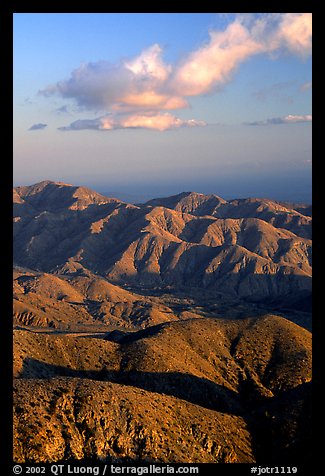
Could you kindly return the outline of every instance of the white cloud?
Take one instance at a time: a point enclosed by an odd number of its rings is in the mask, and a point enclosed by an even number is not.
[[[284,119],[285,122],[288,123],[307,122],[312,122],[312,115],[287,115]]]
[[[281,117],[269,118],[263,121],[258,121],[246,123],[246,125],[255,126],[268,125],[289,124],[303,123],[308,122],[312,122],[312,115],[286,115],[288,116]]]
[[[139,56],[132,60],[124,63],[125,68],[131,71],[135,76],[140,77],[147,81],[150,80],[159,83],[164,82],[168,77],[172,69],[171,65],[167,65],[163,62],[162,57],[162,48],[158,44],[154,44],[154,45],[147,49],[142,52]]]

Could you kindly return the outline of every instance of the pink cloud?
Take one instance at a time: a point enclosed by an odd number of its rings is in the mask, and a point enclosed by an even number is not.
[[[284,117],[284,122],[288,123],[307,122],[312,122],[312,115],[288,115]]]
[[[112,109],[116,111],[120,110],[122,111],[138,109],[147,110],[145,109],[169,110],[182,109],[188,106],[187,101],[181,97],[175,96],[170,96],[166,94],[160,94],[152,90],[148,90],[150,91],[133,92],[126,95],[120,98],[120,102],[112,106]]]
[[[123,119],[120,123],[123,128],[142,128],[153,129],[163,131],[174,128],[185,127],[203,126],[206,124],[202,121],[190,120],[182,120],[168,113],[152,115],[136,115],[130,116],[125,119]]]
[[[185,96],[195,96],[209,92],[218,85],[221,85],[229,81],[231,75],[242,61],[262,50],[260,45],[250,37],[249,33],[245,27],[238,22],[234,22],[228,26],[224,32],[210,32],[210,42],[191,54],[175,73],[174,82],[175,89],[180,92],[182,91]]]
[[[96,111],[114,111],[115,119],[109,118],[108,124],[113,120],[114,127],[130,127],[122,124],[142,122],[145,127],[163,130],[177,126],[179,120],[164,111],[173,111],[189,107],[188,98],[214,92],[230,81],[236,71],[242,63],[257,54],[267,54],[273,56],[285,52],[303,57],[311,54],[312,18],[311,13],[272,13],[258,16],[245,14],[239,15],[227,27],[224,31],[211,31],[207,42],[184,57],[182,61],[173,65],[164,62],[162,49],[157,43],[144,50],[137,57],[113,65],[105,61],[83,64],[71,73],[70,78],[49,86],[39,93],[45,96],[57,94],[64,98],[74,99],[81,108]],[[148,117],[154,118],[150,124]]]
[[[286,49],[292,53],[303,57],[311,54],[312,46],[312,13],[288,13],[282,16],[282,20],[276,33],[275,37]]]
[[[149,129],[161,131],[183,127],[194,127],[207,125],[205,122],[192,119],[188,120],[183,120],[174,116],[169,113],[148,114],[136,114],[125,116],[120,116],[116,117],[109,115],[94,119],[80,120],[75,121],[68,126],[58,128],[63,131],[91,130],[106,131],[118,129],[133,128]]]
[[[216,88],[230,81],[233,74],[242,62],[257,54],[266,53],[270,54],[283,49],[299,56],[308,56],[311,52],[312,30],[312,18],[310,13],[291,13],[287,14],[269,14],[254,21],[247,21],[247,17],[240,16],[222,32],[211,32],[209,42],[189,55],[175,73],[174,80],[174,90],[181,92],[186,96],[194,96],[210,92]]]

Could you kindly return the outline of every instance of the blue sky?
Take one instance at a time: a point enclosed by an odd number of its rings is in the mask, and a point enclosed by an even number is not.
[[[312,72],[311,43],[311,14],[175,14],[42,14],[14,14],[14,185],[30,184],[46,179],[86,185],[103,192],[138,199],[190,190],[221,195],[227,198],[254,195],[286,200],[311,201],[311,119]]]

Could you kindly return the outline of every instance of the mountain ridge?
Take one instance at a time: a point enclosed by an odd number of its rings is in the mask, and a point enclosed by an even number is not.
[[[118,284],[123,283],[166,286],[179,285],[203,287],[237,294],[242,297],[249,296],[251,290],[259,297],[292,293],[310,289],[311,267],[311,217],[268,200],[252,199],[242,199],[228,202],[215,195],[208,196],[188,192],[171,197],[173,207],[169,208],[152,201],[153,205],[131,205],[112,198],[105,197],[84,187],[75,187],[61,183],[44,182],[28,187],[14,189],[16,201],[14,209],[14,259],[16,264],[47,272],[69,272],[86,269],[99,274]],[[206,216],[207,205],[211,214]],[[214,202],[211,210],[211,198]],[[278,276],[277,282],[272,276]]]
[[[226,201],[216,195],[206,195],[189,192],[136,205],[100,195],[85,187],[45,181],[30,187],[14,189],[14,270],[13,274],[14,314],[14,458],[17,463],[104,461],[114,463],[150,462],[167,463],[222,463],[297,464],[311,460],[310,416],[311,412],[311,299],[312,249],[310,208],[298,210],[269,200],[249,199]]]

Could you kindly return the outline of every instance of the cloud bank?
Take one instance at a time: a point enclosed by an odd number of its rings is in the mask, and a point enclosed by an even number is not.
[[[271,125],[286,124],[294,124],[299,123],[312,122],[312,115],[288,115],[284,117],[269,118],[263,121],[258,121],[246,123],[246,125],[255,126]]]
[[[114,116],[111,128],[144,127],[161,130],[178,127],[178,121],[183,121],[163,112],[189,108],[189,99],[199,95],[213,93],[229,82],[241,64],[255,55],[266,54],[275,57],[281,54],[293,54],[304,59],[311,54],[312,40],[312,13],[292,13],[280,14],[272,13],[255,16],[246,14],[238,15],[233,22],[228,25],[224,31],[210,31],[208,41],[196,50],[189,53],[182,61],[175,65],[167,64],[163,58],[163,51],[160,45],[154,44],[140,53],[137,57],[114,64],[104,61],[85,63],[71,73],[70,77],[47,87],[38,93],[44,96],[58,95],[65,99],[73,99],[80,108],[90,111],[110,111]],[[94,119],[89,128],[101,128],[96,122],[102,119]],[[76,130],[72,124],[61,130]],[[201,121],[193,120],[192,125],[202,125]],[[78,128],[81,121],[76,121]]]
[[[188,127],[203,126],[207,124],[203,121],[189,120],[182,120],[168,113],[151,115],[147,114],[136,114],[125,117],[115,118],[110,115],[93,119],[79,120],[73,122],[68,126],[58,128],[63,131],[92,130],[100,130],[98,131],[121,129],[133,129],[137,128],[152,129],[163,131],[183,127]]]

